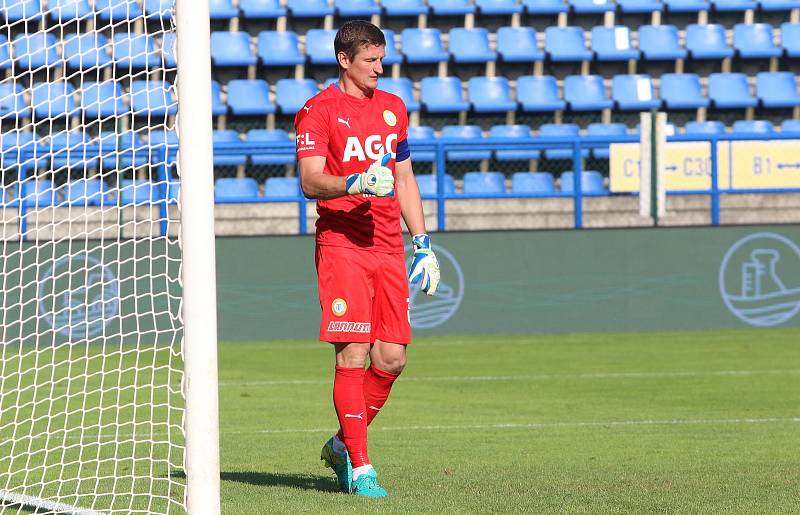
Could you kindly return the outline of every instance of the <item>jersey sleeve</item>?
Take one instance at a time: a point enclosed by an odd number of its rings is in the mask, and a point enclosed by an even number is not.
[[[298,160],[305,157],[316,156],[327,156],[329,135],[326,111],[323,105],[315,105],[307,103],[298,113],[295,123],[296,139],[296,152]]]
[[[398,136],[397,145],[396,162],[404,161],[410,157],[410,151],[407,140],[408,138],[408,118],[407,109],[403,101],[399,100],[398,105],[399,103],[398,111],[399,115],[398,124]]]

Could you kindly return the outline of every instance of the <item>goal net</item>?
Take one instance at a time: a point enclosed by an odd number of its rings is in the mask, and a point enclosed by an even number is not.
[[[178,169],[176,33],[173,0],[4,0],[1,7],[4,24],[0,32],[0,127],[2,167],[0,234],[2,238],[2,354],[0,361],[0,511],[35,513],[182,513],[186,507],[184,366],[180,228],[180,173]]]

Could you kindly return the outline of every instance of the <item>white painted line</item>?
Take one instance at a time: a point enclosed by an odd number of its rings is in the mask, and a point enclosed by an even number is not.
[[[17,493],[5,490],[0,490],[0,499],[8,504],[14,504],[44,509],[54,513],[74,515],[102,515],[102,512],[80,508],[70,505],[32,496]]]

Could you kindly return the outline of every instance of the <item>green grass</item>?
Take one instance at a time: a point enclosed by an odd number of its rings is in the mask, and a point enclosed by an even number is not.
[[[409,366],[396,384],[386,408],[370,429],[370,456],[391,496],[383,500],[366,500],[335,492],[334,476],[318,461],[319,448],[337,426],[331,398],[333,352],[320,342],[226,343],[220,347],[222,488],[224,514],[389,512],[393,513],[788,513],[800,510],[800,329],[663,333],[419,338],[409,350]]]

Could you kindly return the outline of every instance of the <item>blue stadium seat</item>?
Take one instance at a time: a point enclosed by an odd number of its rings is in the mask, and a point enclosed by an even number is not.
[[[547,27],[545,30],[545,51],[550,60],[555,61],[588,61],[592,59],[593,53],[587,49],[582,27]]]
[[[590,123],[587,128],[587,136],[623,136],[627,135],[627,127],[621,123]],[[604,145],[591,148],[591,153],[594,158],[599,159],[609,159],[610,155],[610,148],[609,144],[604,144]]]
[[[786,133],[800,133],[800,120],[792,119],[786,119],[781,124],[781,132]]]
[[[39,32],[31,34],[21,33],[14,38],[13,49],[19,73],[23,70],[34,70],[38,68],[53,66],[60,63],[60,59],[58,53],[58,42],[55,35],[50,33]]]
[[[443,50],[440,32],[438,29],[424,29],[406,28],[401,33],[401,50],[405,57],[407,63],[432,63],[445,62],[449,60],[449,54]]]
[[[239,0],[239,7],[242,13],[242,17],[246,19],[274,19],[286,16],[286,8],[281,5],[279,0]]]
[[[211,45],[211,54],[213,65],[220,67],[245,67],[257,64],[257,58],[253,54],[251,48],[249,35],[245,32],[226,32],[212,32],[210,41]]]
[[[718,12],[731,12],[740,11],[755,10],[758,6],[758,2],[755,0],[711,0],[715,10]]]
[[[0,70],[4,70],[12,68],[13,62],[11,56],[10,43],[9,45],[8,38],[4,35],[0,34]]]
[[[30,116],[30,110],[26,102],[22,85],[18,83],[12,83],[0,83],[0,121],[10,120],[16,118],[26,118]],[[12,120],[10,123],[13,124]]]
[[[519,4],[514,0],[475,0],[475,4],[480,14],[487,16],[508,16],[522,12],[523,6]]]
[[[130,179],[125,179],[120,181],[119,186],[119,191],[120,203],[124,205],[140,205],[149,204],[158,199],[158,189],[151,181],[139,179],[134,180]]]
[[[231,80],[228,84],[228,105],[233,115],[266,115],[276,113],[276,106],[269,101],[269,89],[267,83],[262,80]]]
[[[175,32],[165,32],[162,37],[159,45],[161,53],[161,58],[165,66],[169,68],[176,68],[177,64],[175,51],[177,36]]]
[[[105,169],[116,169],[133,166],[142,166],[147,164],[149,151],[136,132],[130,131],[131,130],[121,133],[114,131],[102,131],[97,141],[99,148],[101,163],[101,167]]]
[[[691,58],[696,60],[709,59],[723,59],[733,57],[734,53],[733,49],[727,45],[725,29],[721,24],[691,24],[686,27],[686,47]]]
[[[65,194],[65,202],[74,206],[90,206],[109,205],[114,203],[107,193],[108,189],[104,182],[96,178],[91,179],[80,179],[72,180],[66,183]]]
[[[428,4],[431,8],[433,15],[442,16],[455,16],[475,13],[475,6],[470,3],[469,0],[428,0]]]
[[[580,129],[578,125],[573,123],[562,123],[558,124],[552,123],[550,124],[544,124],[540,126],[539,131],[540,136],[545,137],[558,137],[567,140],[574,140],[580,136]],[[562,148],[548,148],[543,151],[545,159],[573,159],[573,149],[570,147],[564,147]],[[584,158],[589,156],[589,149],[585,147],[581,149],[581,153]]]
[[[792,23],[786,22],[781,25],[781,45],[785,52],[787,57],[794,58],[800,57],[800,23]]]
[[[107,43],[107,38],[101,32],[91,32],[82,34],[68,34],[64,37],[63,56],[69,68],[85,70],[110,66],[112,61],[106,49]]]
[[[441,134],[441,138],[445,139],[468,140],[475,140],[480,142],[484,139],[480,128],[476,125],[447,125],[442,128]],[[446,156],[447,160],[457,161],[474,160],[488,160],[491,155],[491,151],[487,150],[451,150],[446,152]]]
[[[282,114],[294,114],[302,108],[306,101],[318,93],[316,82],[310,79],[280,79],[276,84],[276,103]]]
[[[11,171],[12,168],[18,167],[24,169],[34,169],[38,165],[47,165],[47,158],[37,158],[27,157],[24,152],[30,150],[34,150],[38,145],[34,132],[25,132],[18,130],[11,130],[9,131],[0,133],[0,162],[0,169]]]
[[[172,130],[155,130],[150,133],[147,145],[152,150],[154,162],[159,162],[163,160],[173,160],[176,158],[179,146],[179,140],[176,131]]]
[[[788,108],[800,105],[800,97],[797,92],[797,85],[794,73],[790,72],[759,72],[756,77],[756,93],[761,102],[763,107],[770,108]]]
[[[496,60],[496,53],[490,49],[488,33],[485,28],[476,28],[472,29],[460,28],[454,28],[449,31],[449,50],[455,63],[484,63]]]
[[[384,49],[385,53],[382,63],[385,66],[403,63],[403,57],[397,49],[395,33],[392,30],[384,29],[381,31],[384,33],[386,44]]]
[[[285,130],[279,129],[252,129],[247,132],[246,139],[249,142],[273,142],[284,143],[292,141]],[[250,156],[252,164],[257,165],[282,165],[293,164],[295,160],[294,148],[285,153],[253,154]]]
[[[48,0],[48,7],[49,15],[53,21],[66,22],[73,20],[82,20],[92,16],[93,12],[87,0]]]
[[[639,47],[645,59],[650,60],[669,60],[684,59],[687,55],[687,51],[680,46],[678,31],[674,25],[645,25],[640,27],[638,32],[639,38]]]
[[[437,193],[437,176],[433,174],[416,175],[416,180],[421,194],[423,198],[428,198],[435,197]],[[455,182],[453,176],[449,174],[445,174],[444,179],[444,195],[452,195],[456,194]]]
[[[622,13],[644,13],[661,12],[664,8],[664,7],[660,0],[615,0],[619,6]]]
[[[234,7],[232,0],[209,0],[209,14],[211,20],[227,20],[238,17],[240,11]]]
[[[612,97],[616,104],[618,110],[628,110],[645,111],[658,108],[662,105],[660,99],[655,98],[651,77],[644,74],[632,74],[628,75],[615,75],[612,80]]]
[[[505,62],[531,62],[544,60],[544,53],[538,49],[536,37],[536,31],[530,27],[501,27],[497,30],[496,37],[496,48],[500,58]]]
[[[334,0],[334,5],[338,16],[347,18],[360,17],[371,17],[369,16],[380,14],[381,7],[374,2],[374,0]]]
[[[87,120],[103,118],[125,114],[128,110],[123,102],[123,94],[122,89],[119,83],[112,81],[98,82],[88,81],[83,83],[81,90],[81,107]]]
[[[322,90],[328,89],[328,87],[334,84],[336,84],[338,88],[339,78],[337,77],[332,77],[328,79],[323,83]]]
[[[291,31],[263,31],[259,33],[257,41],[257,53],[263,65],[268,66],[293,66],[305,63],[305,56],[300,53],[297,34]]]
[[[398,78],[388,78],[382,77],[378,79],[378,89],[394,94],[400,97],[406,106],[408,112],[415,112],[420,110],[420,106],[419,102],[415,101],[413,95],[413,85],[410,79],[404,77]]]
[[[464,174],[463,183],[463,194],[501,194],[506,193],[505,188],[505,177],[501,172],[493,171],[488,172],[468,172]]]
[[[215,185],[215,202],[224,202],[241,200],[246,201],[254,201],[258,200],[258,184],[254,178],[221,178],[216,180]]]
[[[147,19],[151,21],[160,20],[169,20],[173,15],[174,0],[144,0],[143,5],[145,15]]]
[[[771,121],[765,120],[738,120],[740,121],[735,121],[732,127],[734,133],[745,134],[770,134],[774,132],[774,127]]]
[[[800,2],[797,0],[759,0],[759,7],[762,12],[785,11],[790,11],[794,9],[800,8]]]
[[[612,1],[606,0],[568,0],[575,14],[594,14],[608,12],[613,12],[617,6]]]
[[[522,0],[522,4],[529,15],[555,15],[561,13],[565,13],[569,11],[569,5],[563,0]]]
[[[709,106],[709,99],[703,96],[700,80],[697,74],[690,73],[682,74],[667,73],[661,76],[660,83],[660,95],[667,109],[694,109]]]
[[[212,116],[221,116],[226,115],[228,109],[226,105],[222,102],[221,97],[221,88],[218,82],[212,79],[211,84],[212,106]]]
[[[133,20],[142,16],[142,11],[137,0],[95,0],[95,10],[102,21],[116,23],[127,20]]]
[[[53,151],[51,169],[57,171],[63,168],[90,167],[98,166],[97,160],[92,158],[88,158],[86,152],[86,148],[90,141],[90,137],[83,131],[78,130],[74,131],[61,131],[57,132],[50,137],[49,147]]]
[[[416,144],[421,144],[430,143],[436,140],[436,137],[433,128],[429,126],[408,126],[408,142],[412,149],[412,160],[416,162],[431,162],[436,160],[436,154],[434,150],[419,150],[413,146]]]
[[[663,0],[670,13],[693,13],[710,10],[710,3],[706,0]]]
[[[758,100],[751,94],[746,75],[739,73],[713,73],[709,76],[708,83],[708,89],[709,97],[715,108],[730,109],[753,107],[757,106]]]
[[[428,112],[437,113],[447,113],[464,112],[469,110],[470,104],[464,100],[461,84],[460,80],[456,77],[424,77],[420,83],[420,92],[421,104]]]
[[[119,33],[114,35],[112,42],[112,57],[117,67],[122,68],[145,69],[161,65],[160,57],[155,51],[154,41],[151,36],[147,34],[127,33]]]
[[[52,180],[47,180],[31,178],[27,178],[20,183],[22,188],[21,197],[23,204],[29,207],[36,207],[40,208],[54,206],[56,199],[55,191]]]
[[[294,199],[298,198],[301,194],[297,177],[268,177],[265,182],[265,198],[281,198]]]
[[[26,21],[32,21],[42,18],[42,10],[40,0],[4,0],[0,6],[0,12],[3,18],[9,22]]]
[[[162,81],[148,81],[140,80],[131,82],[131,108],[135,116],[151,116],[158,117],[168,115],[173,115],[177,113],[177,101],[175,100],[168,84]]]
[[[519,194],[541,194],[546,195],[555,193],[555,181],[552,173],[539,171],[540,172],[517,172],[513,174],[511,180],[512,184],[511,189],[512,193]]]
[[[33,109],[36,117],[41,119],[48,118],[52,119],[57,118],[73,116],[77,114],[77,110],[74,96],[75,90],[71,83],[64,80],[58,80],[53,82],[34,83],[31,95],[31,106]]]
[[[686,134],[696,135],[713,134],[723,134],[726,132],[724,123],[717,121],[705,121],[701,122],[695,121],[686,122],[684,129]]]
[[[592,28],[592,48],[598,61],[617,61],[638,60],[640,56],[639,50],[633,48],[630,29],[626,26],[617,26],[611,27],[597,26]]]
[[[496,125],[490,128],[490,138],[509,138],[524,139],[531,138],[532,134],[529,125]],[[499,161],[537,160],[540,156],[540,151],[536,149],[528,149],[515,148],[515,149],[495,150],[495,158]]]
[[[754,59],[780,57],[783,52],[773,41],[773,31],[771,25],[762,23],[754,24],[735,24],[733,31],[733,46],[737,53],[738,57],[748,59]]]
[[[224,155],[215,153],[213,159],[214,166],[244,166],[247,161],[247,156],[243,154],[239,155]],[[212,134],[213,144],[223,143],[225,144],[240,143],[239,133],[234,130],[214,130]]]
[[[602,76],[596,75],[573,75],[565,77],[564,84],[564,97],[570,109],[574,111],[597,111],[605,109],[609,109],[613,107],[613,101],[608,98]]]
[[[599,172],[590,170],[581,172],[581,185],[582,193],[587,194],[607,194],[608,192],[603,183],[603,177]],[[561,174],[560,179],[560,189],[562,193],[572,193],[574,190],[574,172],[569,171]]]
[[[314,18],[332,15],[334,11],[332,7],[329,6],[326,0],[287,0],[287,6],[292,17],[301,18]]]
[[[381,4],[388,16],[417,16],[427,14],[429,9],[425,2],[422,0],[382,0]]]
[[[337,61],[334,49],[334,40],[336,32],[332,30],[312,29],[306,33],[306,43],[305,52],[312,64],[329,65],[336,65]]]
[[[504,77],[472,77],[468,82],[468,96],[474,112],[482,113],[491,112],[503,112],[516,111],[517,107],[517,103],[512,99],[509,87],[508,80]]]

